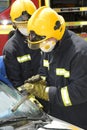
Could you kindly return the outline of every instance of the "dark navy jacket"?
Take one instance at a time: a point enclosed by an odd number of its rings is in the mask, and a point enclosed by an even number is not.
[[[30,49],[29,48],[27,42],[26,37],[25,37],[17,30],[13,36],[8,40],[4,47],[3,51],[3,55],[5,55],[6,56],[5,61],[6,68],[7,72],[7,75],[10,80],[13,84],[14,87],[17,87],[23,84],[25,80],[32,76],[37,74],[38,72],[38,67],[39,69],[41,55],[40,50],[36,50],[34,51]]]
[[[52,51],[48,53],[43,53],[42,66],[40,69],[40,74],[44,76],[46,76],[47,84],[49,87],[50,85],[49,97],[50,101],[50,113],[51,115],[61,119],[67,121],[76,125],[87,129],[87,42],[85,41],[74,33],[68,30],[66,30],[62,40],[58,43],[57,44],[53,51]]]

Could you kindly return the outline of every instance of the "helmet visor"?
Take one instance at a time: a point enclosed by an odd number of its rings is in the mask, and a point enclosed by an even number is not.
[[[28,42],[28,47],[33,50],[39,49],[40,47],[40,43],[34,44],[32,44]]]
[[[29,48],[34,49],[34,50],[39,48],[40,47],[40,43],[46,39],[46,36],[42,36],[38,35],[33,31],[30,31],[30,33],[28,39]]]
[[[15,20],[16,23],[22,23],[28,21],[28,19],[32,16],[25,11],[23,12],[22,12],[21,16],[20,16],[17,18]]]

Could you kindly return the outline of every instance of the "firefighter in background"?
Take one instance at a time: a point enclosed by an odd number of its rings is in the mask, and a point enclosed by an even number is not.
[[[8,35],[8,39],[10,39],[15,33],[16,28],[17,28],[15,24],[13,23],[12,22],[13,30],[10,31]]]
[[[27,80],[24,85],[21,89],[27,90],[28,93],[31,93],[36,96],[49,102],[50,108],[49,107],[50,113],[51,115],[58,118],[71,123],[80,127],[87,129],[87,65],[87,42],[83,39],[75,34],[75,33],[69,30],[65,27],[65,21],[63,17],[55,12],[54,10],[49,7],[42,6],[44,7],[41,7],[36,11],[34,13],[31,17],[28,22],[28,27],[29,35],[28,39],[29,43],[29,47],[33,49],[38,49],[39,47],[42,51],[42,62],[39,75],[34,76]]]
[[[36,9],[36,8],[33,2],[29,0],[16,0],[12,5],[10,13],[11,19],[16,28],[15,34],[8,40],[4,47],[3,51],[3,55],[5,55],[5,62],[7,73],[7,75],[10,80],[15,88],[16,88],[24,83],[24,81],[33,75],[35,75],[37,74],[40,63],[41,54],[40,53],[40,49],[39,49],[35,51],[31,50],[28,46],[27,41],[28,32],[27,31],[27,24],[28,20],[34,12]]]

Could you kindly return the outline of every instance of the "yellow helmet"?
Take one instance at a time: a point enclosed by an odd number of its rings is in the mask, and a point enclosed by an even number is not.
[[[17,0],[12,4],[10,12],[11,20],[14,22],[29,21],[28,20],[29,17],[30,19],[31,14],[32,15],[36,9],[36,8],[34,4],[31,0]],[[28,16],[28,17],[27,19],[22,19],[24,18],[20,16],[24,15],[21,13],[26,12]],[[18,18],[19,18],[19,19],[18,20]]]
[[[49,7],[43,6],[36,10],[29,20],[28,23],[29,40],[29,43],[34,44],[36,44],[49,38],[53,38],[52,37],[58,40],[58,41],[61,40],[61,39],[63,36],[65,29],[65,21],[63,17],[55,12],[54,10]],[[34,37],[33,35],[34,33]],[[36,39],[36,41],[34,40]],[[36,38],[35,37],[36,35]]]

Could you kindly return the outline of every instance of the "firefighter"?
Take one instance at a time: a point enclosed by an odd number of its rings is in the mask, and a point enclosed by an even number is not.
[[[65,21],[63,17],[55,12],[54,10],[49,7],[45,6],[41,7],[36,11],[34,13],[31,17],[28,22],[28,29],[29,35],[28,39],[29,43],[29,47],[33,49],[38,49],[39,47],[42,51],[42,63],[41,63],[39,75],[34,76],[27,80],[24,85],[21,89],[25,90],[29,93],[31,93],[37,97],[49,102],[49,106],[50,114],[53,116],[73,124],[83,128],[87,130],[87,65],[86,67],[87,61],[87,42],[83,39],[73,32],[67,29],[65,25]]]
[[[7,75],[10,80],[15,88],[16,88],[24,83],[24,81],[33,75],[36,75],[38,71],[40,62],[41,55],[40,53],[40,49],[39,49],[35,51],[31,50],[28,46],[27,41],[28,32],[27,31],[27,24],[28,20],[34,12],[36,9],[36,8],[33,2],[29,0],[16,0],[12,5],[10,13],[11,19],[16,29],[15,34],[8,40],[3,49],[3,55],[5,55],[5,62]]]

